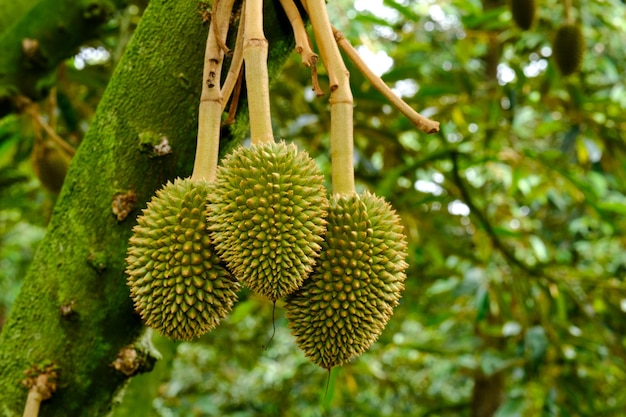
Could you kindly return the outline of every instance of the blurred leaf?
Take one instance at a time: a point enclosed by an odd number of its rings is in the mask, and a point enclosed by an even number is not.
[[[548,341],[545,330],[540,326],[533,326],[526,331],[524,342],[526,351],[531,362],[534,365],[543,360],[548,346]]]
[[[494,415],[494,417],[518,417],[524,415],[524,399],[520,397],[507,397],[504,403],[499,407],[497,411]]]

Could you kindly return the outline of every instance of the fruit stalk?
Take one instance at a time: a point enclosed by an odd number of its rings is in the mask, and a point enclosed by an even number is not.
[[[214,12],[210,27],[206,46],[204,62],[203,81],[199,109],[199,115],[197,145],[193,171],[191,179],[196,180],[202,179],[212,182],[215,178],[219,153],[219,142],[222,108],[222,96],[220,88],[220,78],[224,55],[224,51],[221,47],[217,37],[217,33],[222,38],[221,43],[224,45],[234,0],[222,0]]]
[[[263,31],[263,0],[248,0],[245,5],[245,26],[243,56],[245,65],[246,85],[247,86],[250,121],[251,143],[255,144],[270,143],[274,141],[272,129],[269,96],[269,80],[267,67],[268,43]]]
[[[334,38],[331,25],[328,17],[324,0],[306,0],[305,5],[312,24],[315,38],[319,47],[322,60],[329,76],[331,93],[329,101],[331,109],[331,125],[330,129],[333,193],[349,195],[355,193],[353,153],[353,99],[349,82],[349,74]]]
[[[573,19],[571,10],[572,8],[572,4],[571,0],[564,0],[564,10],[565,20],[566,24],[572,24],[574,23],[574,19]]]
[[[23,413],[23,417],[37,417],[39,412],[41,402],[43,398],[42,396],[34,386],[29,391],[26,402],[25,408]]]

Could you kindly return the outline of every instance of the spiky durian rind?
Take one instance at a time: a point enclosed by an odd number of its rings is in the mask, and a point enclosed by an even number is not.
[[[557,65],[562,75],[567,76],[572,74],[578,71],[582,63],[585,49],[585,40],[580,26],[576,24],[565,24],[558,27],[553,43],[553,54]]]
[[[399,218],[395,212],[385,200],[365,191],[360,197],[356,195],[331,197],[328,218],[328,229],[319,260],[313,272],[300,290],[287,297],[285,307],[288,322],[297,344],[307,357],[321,367],[327,369],[344,364],[365,351],[377,340],[399,302],[404,285],[407,253],[407,244]]]
[[[208,212],[209,231],[217,252],[237,278],[249,289],[274,301],[298,289],[311,271],[320,251],[326,227],[325,217],[327,213],[328,201],[322,175],[314,161],[304,152],[298,152],[296,145],[279,142],[239,148],[225,158],[217,173],[209,195]]]
[[[147,324],[170,338],[181,340],[190,340],[212,330],[232,311],[240,285],[221,263],[210,242],[206,222],[206,198],[208,194],[208,185],[207,181],[185,178],[169,182],[157,192],[139,218],[129,242],[127,265],[128,282],[135,308]]]

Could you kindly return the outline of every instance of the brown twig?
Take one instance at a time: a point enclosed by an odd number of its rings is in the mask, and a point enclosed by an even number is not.
[[[24,112],[32,118],[34,123],[40,128],[44,130],[50,139],[58,145],[65,153],[71,157],[76,153],[75,149],[56,133],[56,132],[46,121],[39,113],[37,104],[29,101],[27,105],[24,108]]]
[[[227,117],[224,121],[224,124],[227,125],[234,123],[239,102],[239,99],[241,95],[241,90],[244,76],[243,69],[240,65],[239,72],[239,76],[236,78],[236,82],[234,86],[234,90],[232,92],[232,99],[230,102],[229,111]]]
[[[221,90],[223,99],[223,111],[232,94],[235,94],[233,101],[238,101],[238,95],[240,90],[237,89],[237,84],[241,82],[243,61],[243,48],[244,40],[245,18],[245,14],[242,12],[236,37],[234,50],[229,70]]]
[[[222,35],[222,29],[219,24],[211,24],[211,27],[214,32],[215,38],[219,46],[226,55],[231,52],[225,42],[226,35]],[[221,17],[219,13],[220,0],[214,0],[212,11],[212,22],[217,16],[218,20]],[[226,5],[232,10],[232,3],[230,6]]]
[[[428,134],[439,132],[439,122],[433,121],[425,117],[418,113],[392,91],[367,65],[360,56],[356,50],[349,42],[340,31],[333,27],[333,33],[336,41],[349,58],[355,65],[360,72],[366,77],[371,84],[389,100],[392,105],[402,113],[420,130]]]
[[[299,11],[293,0],[279,0],[291,24],[294,34],[296,45],[296,52],[300,54],[302,59],[302,63],[311,69],[311,73],[313,90],[318,97],[324,94],[319,85],[316,67],[318,60],[318,56],[313,52],[309,38]]]

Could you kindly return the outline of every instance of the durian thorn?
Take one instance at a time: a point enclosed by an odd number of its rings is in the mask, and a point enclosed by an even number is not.
[[[386,85],[382,79],[373,72],[363,60],[355,49],[344,36],[340,31],[333,27],[332,29],[336,41],[343,51],[357,68],[379,92],[383,94],[388,101],[398,110],[403,114],[420,130],[428,134],[439,132],[439,122],[434,121],[427,118],[418,113],[399,97]]]
[[[326,9],[325,0],[304,0],[303,4],[309,16],[323,63],[326,68],[330,82],[330,88],[331,126],[330,131],[333,191],[337,194],[355,194],[353,154],[353,98],[349,81],[349,73],[346,67],[334,37]]]
[[[297,53],[301,55],[302,62],[305,66],[310,68],[312,77],[313,90],[318,97],[324,94],[318,84],[316,66],[318,61],[318,57],[313,50],[301,16],[299,11],[293,0],[279,0],[291,24],[294,34],[296,46],[295,48]]]
[[[241,78],[241,71],[243,64],[243,49],[245,21],[245,16],[242,12],[237,33],[234,50],[228,73],[222,87],[223,105],[223,111],[232,94],[239,94],[236,90],[238,83],[240,86]]]
[[[191,178],[195,180],[200,179],[211,181],[215,180],[219,150],[219,142],[222,108],[222,96],[220,88],[220,78],[224,55],[224,51],[220,47],[216,36],[217,32],[223,36],[222,43],[224,43],[228,28],[230,16],[234,2],[234,0],[223,0],[219,3],[220,7],[214,8],[205,51],[202,89],[199,108],[199,117],[197,145],[193,172]],[[218,30],[212,27],[218,25]]]
[[[245,73],[247,84],[251,140],[251,144],[272,143],[274,139],[272,130],[269,95],[269,82],[267,66],[268,43],[263,31],[263,0],[247,0],[244,5],[245,13],[245,21],[243,55],[245,66]]]

